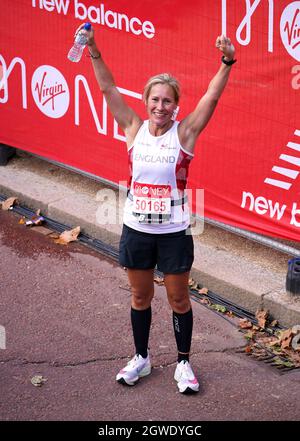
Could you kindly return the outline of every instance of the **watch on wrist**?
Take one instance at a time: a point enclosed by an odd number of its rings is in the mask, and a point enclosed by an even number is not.
[[[238,59],[234,59],[227,61],[226,59],[225,61],[225,56],[223,55],[221,59],[222,62],[228,66],[230,66],[236,62],[237,60]]]

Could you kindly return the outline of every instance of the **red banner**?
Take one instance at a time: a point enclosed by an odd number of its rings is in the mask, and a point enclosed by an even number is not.
[[[300,215],[299,186],[300,156],[300,124],[297,112],[300,94],[300,1],[274,0],[225,0],[196,2],[192,0],[154,0],[141,2],[69,0],[0,0],[2,15],[5,19],[0,32],[0,115],[1,121],[0,142],[26,150],[69,165],[116,183],[127,178],[127,156],[123,135],[109,112],[94,77],[90,59],[84,56],[79,63],[71,63],[66,56],[73,43],[74,30],[83,22],[91,21],[96,33],[96,40],[104,58],[114,74],[117,85],[129,104],[143,117],[147,117],[141,98],[143,87],[149,77],[157,73],[169,72],[179,79],[182,86],[182,95],[178,120],[184,118],[195,106],[220,66],[221,52],[214,47],[216,37],[222,33],[230,37],[236,48],[237,63],[233,66],[229,82],[213,116],[197,143],[196,154],[190,168],[189,189],[205,188],[205,216],[222,222],[267,235],[299,241]]]

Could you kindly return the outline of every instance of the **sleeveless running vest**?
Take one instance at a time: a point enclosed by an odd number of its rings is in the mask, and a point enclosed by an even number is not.
[[[189,164],[194,155],[182,149],[178,136],[178,121],[174,122],[172,127],[164,134],[160,136],[152,136],[149,130],[149,119],[141,125],[132,146],[128,151],[129,169],[128,193],[124,209],[123,222],[129,227],[142,232],[159,234],[176,232],[188,228],[190,221],[188,204],[184,192],[187,181]]]

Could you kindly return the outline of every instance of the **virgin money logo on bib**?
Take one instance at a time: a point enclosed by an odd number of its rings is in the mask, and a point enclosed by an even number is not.
[[[281,38],[284,45],[287,51],[295,60],[300,61],[300,1],[296,1],[289,4],[284,10],[281,17],[280,24],[280,28]]]
[[[61,118],[66,112],[68,110],[70,98],[68,85],[63,75],[54,67],[47,65],[43,65],[36,69],[33,75],[31,83],[31,88],[33,97],[38,108],[47,116],[53,118]]]

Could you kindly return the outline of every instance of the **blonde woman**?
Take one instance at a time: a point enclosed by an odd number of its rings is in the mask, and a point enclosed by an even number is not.
[[[235,55],[235,49],[229,38],[223,35],[216,38],[216,46],[222,53],[220,68],[210,82],[206,92],[189,115],[178,123],[175,118],[180,96],[180,88],[177,80],[168,73],[159,74],[150,78],[145,87],[143,96],[148,116],[145,122],[135,111],[127,105],[117,88],[112,73],[105,63],[95,41],[93,28],[88,33],[88,48],[97,81],[113,116],[125,133],[130,165],[130,172],[127,198],[124,211],[124,222],[120,245],[119,259],[122,266],[126,267],[132,294],[131,305],[131,319],[135,349],[135,355],[123,369],[117,374],[116,379],[119,383],[132,386],[142,377],[151,373],[151,366],[148,343],[151,321],[151,304],[154,293],[154,268],[156,267],[164,273],[164,279],[168,300],[173,312],[173,324],[178,353],[177,365],[174,376],[180,393],[194,393],[199,391],[199,383],[192,369],[189,358],[192,336],[193,316],[188,287],[189,274],[193,261],[193,240],[189,227],[189,212],[184,194],[187,180],[189,164],[194,155],[194,148],[198,137],[209,121],[228,80]]]

